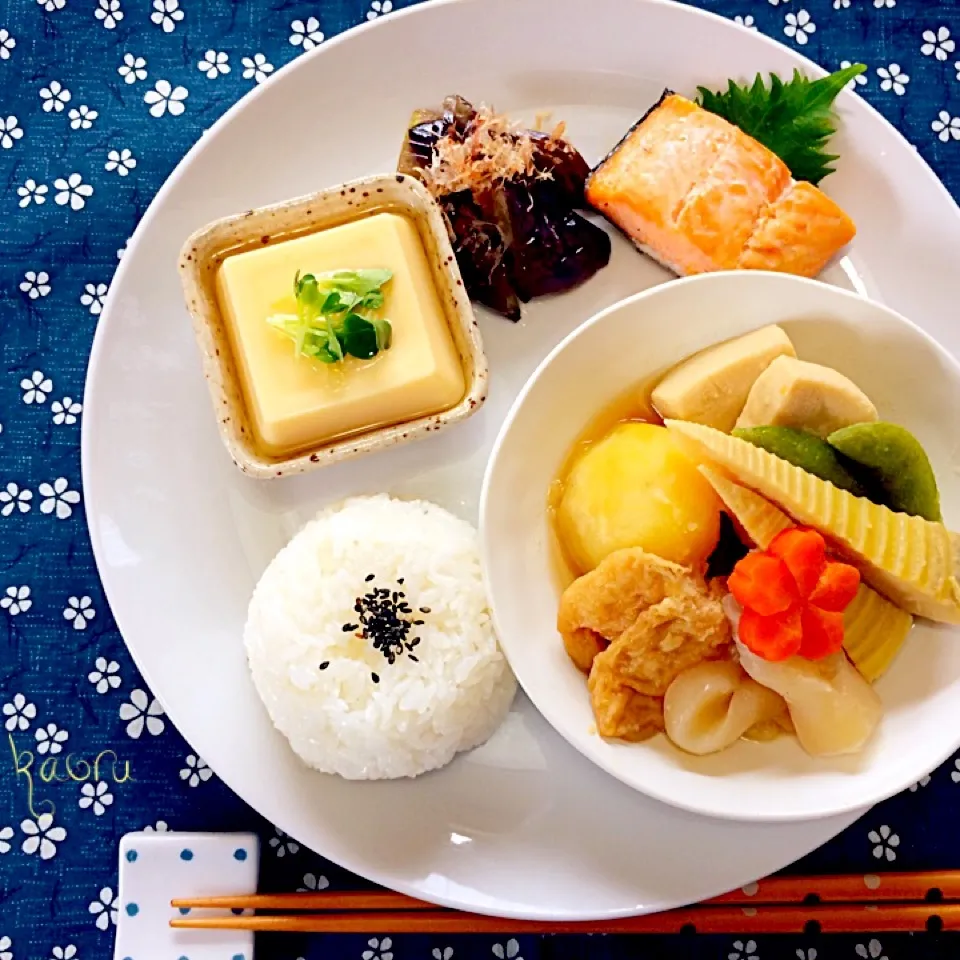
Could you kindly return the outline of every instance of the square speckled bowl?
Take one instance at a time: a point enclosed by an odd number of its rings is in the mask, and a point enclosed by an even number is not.
[[[179,270],[220,432],[231,458],[244,473],[261,480],[291,475],[402,443],[442,430],[472,415],[486,399],[488,370],[478,326],[454,256],[443,213],[426,188],[413,178],[396,173],[354,181],[318,193],[218,220],[193,233],[180,251]],[[446,411],[339,437],[284,457],[270,457],[259,450],[234,357],[231,339],[219,305],[216,289],[217,272],[225,256],[262,246],[264,236],[282,242],[384,211],[406,214],[417,227],[465,375],[466,389],[461,401]]]

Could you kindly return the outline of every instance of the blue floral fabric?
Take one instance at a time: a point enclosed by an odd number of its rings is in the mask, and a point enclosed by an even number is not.
[[[361,883],[279,833],[228,791],[173,729],[127,656],[98,581],[83,520],[79,452],[85,366],[97,319],[123,248],[151,198],[188,148],[233,102],[295,57],[359,22],[388,15],[406,0],[0,0],[0,725],[0,960],[93,960],[110,956],[116,913],[116,848],[120,835],[134,829],[257,830],[262,837],[262,887],[277,890],[354,886]],[[701,5],[799,49],[829,69],[854,60],[868,65],[856,89],[899,127],[958,197],[960,188],[960,0],[703,0]],[[874,960],[958,955],[960,943],[945,936],[756,937],[734,936],[645,938],[365,937],[263,939],[260,956],[323,956],[344,960],[436,960],[646,956],[738,960],[857,958]],[[863,872],[960,866],[960,759],[953,758],[906,793],[874,809],[841,836],[791,869],[813,872]]]

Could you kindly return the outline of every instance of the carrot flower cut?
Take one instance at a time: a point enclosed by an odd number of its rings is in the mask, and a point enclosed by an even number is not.
[[[739,630],[740,641],[753,653],[770,661],[782,660],[797,655],[816,661],[839,651],[843,643],[843,612],[856,596],[860,580],[858,571],[850,565],[828,559],[824,538],[815,530],[795,526],[780,533],[765,551],[753,551],[738,563],[728,579],[728,588],[743,609]]]

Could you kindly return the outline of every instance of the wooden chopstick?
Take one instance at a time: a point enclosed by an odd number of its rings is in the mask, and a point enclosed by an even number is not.
[[[196,909],[267,909],[336,912],[365,911],[435,911],[439,909],[436,905],[387,891],[354,891],[350,892],[307,892],[276,894],[263,894],[174,899],[170,902],[173,908]]]
[[[799,904],[810,898],[822,903],[879,903],[893,901],[960,901],[960,870],[945,871],[884,873],[873,875],[858,874],[814,876],[791,875],[770,877],[759,881],[754,891],[751,886],[729,892],[703,902],[707,904]]]
[[[444,910],[389,911],[330,914],[267,916],[187,917],[171,920],[171,926],[178,928],[280,932],[391,934],[573,934],[596,933],[619,934],[650,933],[668,934],[694,930],[703,933],[878,933],[960,929],[960,905],[914,903],[882,905],[846,904],[814,907],[777,905],[753,907],[725,906],[694,907],[645,916],[583,923],[512,920]]]
[[[819,903],[875,903],[895,901],[938,901],[960,900],[960,870],[910,873],[885,873],[877,875],[779,876],[763,879],[752,887],[732,891],[706,901],[705,905],[719,905],[802,904],[806,899],[816,897]],[[170,904],[176,908],[205,909],[266,909],[338,912],[361,911],[438,911],[435,905],[399,894],[385,891],[357,891],[353,892],[314,892],[267,894],[175,899]]]

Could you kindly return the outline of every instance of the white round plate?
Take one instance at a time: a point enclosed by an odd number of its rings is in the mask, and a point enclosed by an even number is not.
[[[482,471],[501,420],[529,374],[557,342],[592,314],[669,276],[617,238],[612,264],[575,293],[532,304],[520,326],[486,314],[480,319],[491,367],[491,391],[486,407],[463,426],[426,441],[298,478],[267,483],[244,479],[228,459],[218,437],[175,267],[180,244],[196,227],[223,215],[308,193],[343,180],[393,169],[409,111],[455,91],[529,118],[545,107],[568,122],[569,137],[595,162],[668,86],[692,94],[697,83],[721,84],[746,72],[815,68],[787,49],[715,16],[654,0],[461,0],[430,3],[367,25],[298,59],[244,99],[200,140],[155,199],[123,258],[98,327],[87,384],[82,454],[87,512],[97,561],[114,614],[138,666],[175,724],[224,781],[264,816],[317,852],[378,883],[446,905],[505,916],[557,919],[598,918],[659,910],[719,893],[781,867],[827,840],[855,818],[855,814],[804,824],[759,826],[710,821],[648,801],[581,758],[522,698],[495,740],[447,769],[412,782],[349,783],[305,770],[271,728],[247,675],[240,635],[249,593],[268,560],[319,506],[345,494],[380,490],[430,498],[475,521]],[[950,350],[960,346],[960,328],[951,322],[960,287],[953,259],[960,246],[960,217],[952,200],[917,155],[879,115],[850,93],[839,97],[844,129],[833,144],[843,160],[827,186],[857,221],[861,231],[845,269],[866,290],[931,330]],[[827,278],[850,283],[840,267]]]
[[[876,684],[885,711],[877,732],[858,754],[831,758],[808,756],[794,736],[763,743],[741,741],[716,754],[696,758],[677,749],[662,735],[640,745],[608,741],[598,736],[584,677],[567,655],[556,627],[560,593],[555,542],[545,506],[546,493],[590,420],[633,387],[706,347],[773,323],[783,326],[801,359],[829,365],[854,380],[876,404],[882,419],[902,424],[920,438],[937,472],[944,516],[950,525],[960,517],[960,479],[953,467],[957,442],[952,412],[960,408],[960,366],[925,333],[888,308],[835,286],[782,274],[740,271],[687,278],[643,292],[606,310],[579,327],[543,363],[527,383],[507,417],[490,459],[481,496],[480,529],[492,610],[501,643],[521,685],[545,718],[588,758],[640,792],[694,813],[748,821],[797,821],[855,811],[904,790],[942,763],[960,745],[960,629],[918,620],[890,670]]]

